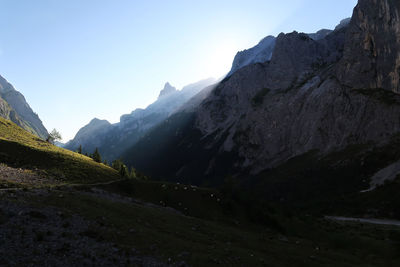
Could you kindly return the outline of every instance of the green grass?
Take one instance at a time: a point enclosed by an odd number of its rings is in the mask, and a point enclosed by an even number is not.
[[[62,182],[69,183],[92,183],[116,180],[120,178],[117,172],[109,166],[97,163],[90,158],[85,156],[53,145],[45,141],[26,131],[10,121],[0,118],[0,162],[15,167],[30,169],[40,169],[42,174],[48,175]]]
[[[100,188],[117,194],[130,197],[152,203],[158,205],[172,208],[187,216],[205,219],[213,221],[222,221],[232,225],[248,223],[247,215],[244,207],[230,198],[225,196],[215,189],[206,188],[187,185],[164,182],[143,181],[134,179],[130,179],[106,185],[99,186]]]

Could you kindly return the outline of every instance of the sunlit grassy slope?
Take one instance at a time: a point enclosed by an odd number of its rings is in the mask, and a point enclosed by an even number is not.
[[[85,156],[53,145],[45,141],[26,131],[10,121],[0,118],[0,162],[11,166],[32,169],[39,169],[46,175],[60,181],[68,183],[92,183],[110,181],[119,179],[118,173],[110,167],[96,162],[90,158]]]

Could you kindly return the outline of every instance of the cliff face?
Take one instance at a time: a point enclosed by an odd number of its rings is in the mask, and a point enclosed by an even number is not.
[[[291,157],[316,149],[325,152],[343,148],[350,144],[366,142],[370,140],[380,143],[399,131],[400,126],[395,114],[399,112],[399,96],[384,92],[380,88],[395,92],[399,90],[398,62],[400,57],[399,21],[400,1],[386,1],[360,0],[349,25],[334,32],[319,41],[310,40],[303,35],[294,33],[278,37],[271,61],[266,65],[245,69],[230,80],[220,85],[220,90],[215,92],[200,108],[197,119],[197,125],[206,135],[214,132],[229,133],[223,143],[222,149],[228,151],[237,148],[239,155],[243,160],[242,167],[250,167],[255,171],[270,167]],[[230,104],[216,108],[214,104],[223,100]],[[262,101],[254,103],[256,97],[261,97]]]
[[[240,70],[228,80],[221,84],[201,106],[197,113],[196,126],[206,135],[215,134],[224,141],[219,151],[237,151],[241,160],[235,163],[242,167],[249,167],[255,172],[275,165],[294,156],[316,149],[322,153],[343,148],[353,143],[364,143],[371,140],[381,143],[400,130],[400,125],[396,115],[399,111],[399,96],[383,90],[398,92],[399,88],[400,38],[399,34],[400,28],[399,21],[400,2],[388,1],[360,0],[349,25],[338,29],[323,39],[315,41],[302,34],[294,33],[279,36],[270,62],[262,65],[256,65]]]
[[[399,23],[400,2],[388,0],[381,1],[367,0],[360,0],[349,23],[345,21],[332,32],[321,39],[313,39],[308,35],[296,32],[278,35],[270,61],[263,63],[251,64],[240,69],[221,82],[201,104],[195,112],[191,126],[185,126],[186,132],[179,132],[181,142],[177,142],[177,147],[163,150],[164,158],[170,157],[169,152],[181,161],[175,164],[173,160],[160,166],[153,160],[155,155],[147,155],[148,160],[135,155],[133,147],[125,156],[135,166],[156,175],[161,174],[176,180],[182,180],[183,170],[189,170],[198,159],[180,156],[188,153],[196,146],[198,150],[193,153],[203,156],[203,165],[197,168],[195,173],[187,172],[185,176],[194,175],[206,177],[215,174],[219,159],[231,154],[225,175],[236,170],[236,174],[246,169],[254,174],[282,163],[293,157],[316,150],[322,155],[345,148],[350,145],[372,142],[377,146],[384,143],[400,131],[400,122],[398,118],[400,106],[398,67],[400,54]],[[152,140],[163,129],[157,129],[157,133],[148,135],[146,140]],[[200,136],[197,141],[188,137],[194,133]]]
[[[47,138],[47,131],[42,122],[36,113],[34,113],[22,94],[14,89],[15,88],[2,77],[0,75],[0,116],[4,118],[8,119],[12,121],[26,130],[44,139]]]
[[[371,89],[380,88],[398,93],[400,92],[400,87],[399,83],[400,77],[400,20],[399,16],[400,6],[400,2],[393,0],[360,0],[354,11],[353,16],[346,34],[346,41],[344,49],[344,55],[339,65],[337,75],[341,82],[347,86],[362,89]]]
[[[258,63],[265,63],[271,60],[275,47],[277,38],[273,36],[268,36],[263,39],[255,46],[249,49],[238,52],[235,57],[233,61],[231,69],[227,76],[230,76],[237,71],[242,68],[246,66]],[[332,32],[332,30],[322,29],[315,33],[302,34],[316,41],[323,39]],[[339,30],[341,28],[346,27],[350,20],[351,19],[344,19],[336,28],[335,30]],[[297,51],[293,51],[294,53]]]

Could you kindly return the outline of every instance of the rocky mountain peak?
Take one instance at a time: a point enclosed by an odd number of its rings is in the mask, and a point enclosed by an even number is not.
[[[237,53],[232,64],[231,71],[227,74],[228,77],[240,69],[244,67],[252,64],[261,63],[265,63],[271,60],[276,47],[277,38],[273,36],[267,36],[260,41],[257,45],[249,49],[244,50]],[[314,33],[310,33],[306,34],[302,33],[296,33],[288,34],[288,37],[296,35],[304,40],[311,39],[315,41],[319,41],[322,40],[332,33],[333,31],[329,29],[322,29]],[[347,26],[350,21],[350,17],[341,21],[339,25],[335,29],[336,32],[343,28]],[[287,34],[282,33],[277,37],[284,38]]]
[[[335,27],[335,31],[339,30],[345,27],[350,23],[351,19],[352,18],[348,18],[341,20],[339,24],[340,25],[338,25]]]
[[[164,86],[164,87],[160,92],[158,99],[159,99],[177,91],[177,89],[175,87],[171,86],[169,82],[167,82]]]
[[[241,51],[237,53],[232,64],[232,68],[228,75],[229,76],[241,68],[250,64],[263,63],[271,59],[273,50],[275,46],[275,42],[276,38],[273,36],[268,36],[263,39],[255,46],[249,49]]]
[[[107,120],[103,120],[96,118],[92,119],[89,123],[89,125],[108,125],[110,124]]]

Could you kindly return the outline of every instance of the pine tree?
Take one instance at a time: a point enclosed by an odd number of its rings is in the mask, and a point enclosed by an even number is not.
[[[127,178],[131,177],[132,174],[132,169],[130,173],[128,167],[124,164],[122,160],[118,159],[112,162],[111,167],[118,171],[121,177]],[[134,174],[136,172],[134,171],[133,171]]]
[[[112,163],[112,168],[113,168],[119,172],[121,168],[121,167],[123,164],[121,160],[117,159],[118,160],[114,160]]]
[[[77,153],[82,154],[82,146],[80,145],[77,151]]]
[[[99,154],[98,148],[96,148],[92,156],[93,160],[100,163],[102,162],[100,152]]]
[[[125,164],[122,164],[119,172],[121,177],[128,177],[129,174],[128,169]]]

